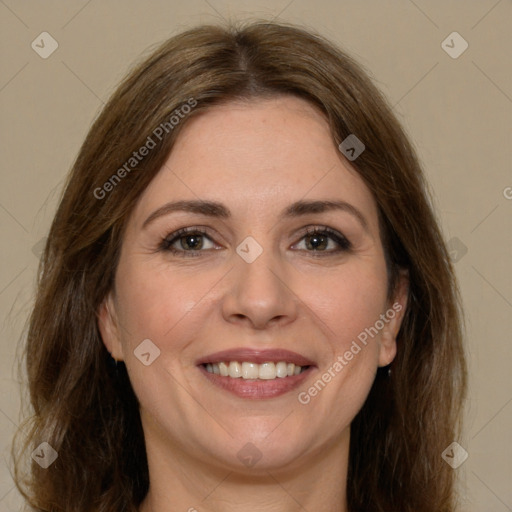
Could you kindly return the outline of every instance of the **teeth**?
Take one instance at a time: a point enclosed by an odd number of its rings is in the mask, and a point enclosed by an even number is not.
[[[247,379],[257,379],[259,374],[258,367],[259,366],[255,363],[243,362],[242,365],[242,378]]]
[[[227,375],[228,377],[229,371],[227,364],[223,362],[220,362],[219,365],[220,375],[226,377]]]
[[[276,378],[277,376],[276,368],[274,363],[272,362],[269,362],[259,365],[259,376],[258,374],[259,379],[266,380],[271,380]]]
[[[286,377],[288,375],[287,372],[287,364],[284,362],[278,362],[276,365],[276,369],[277,377],[282,378]]]
[[[208,372],[224,377],[250,379],[271,380],[278,378],[284,378],[290,376],[298,375],[307,368],[283,361],[275,363],[273,362],[267,362],[260,364],[249,362],[244,362],[240,363],[235,361],[230,362],[208,363],[205,365]]]
[[[229,377],[234,378],[238,378],[242,377],[242,366],[237,362],[231,362],[228,367]]]

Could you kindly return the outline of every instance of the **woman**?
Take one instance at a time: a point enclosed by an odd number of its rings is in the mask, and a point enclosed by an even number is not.
[[[321,37],[291,25],[258,22],[241,28],[202,26],[177,35],[161,46],[124,80],[93,125],[76,160],[49,235],[27,341],[27,368],[34,416],[17,473],[19,485],[34,511],[223,511],[290,510],[450,512],[455,510],[454,471],[440,455],[458,437],[466,377],[457,287],[448,254],[431,207],[417,157],[389,107],[359,66],[348,56]],[[22,461],[31,460],[31,471],[23,478]]]

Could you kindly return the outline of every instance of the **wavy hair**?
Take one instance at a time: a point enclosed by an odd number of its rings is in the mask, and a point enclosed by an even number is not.
[[[31,510],[53,512],[135,512],[148,491],[149,477],[138,403],[123,363],[114,366],[100,336],[97,320],[98,307],[112,286],[126,222],[139,197],[165,162],[181,129],[188,121],[213,106],[231,101],[288,94],[307,100],[326,116],[335,145],[354,133],[367,148],[352,164],[373,194],[378,210],[388,269],[390,297],[402,268],[409,273],[409,292],[407,308],[397,340],[398,349],[391,378],[376,378],[365,404],[352,422],[347,487],[349,512],[452,512],[456,510],[455,473],[441,458],[442,451],[460,435],[467,376],[459,290],[420,164],[413,148],[387,102],[362,67],[336,45],[308,29],[290,24],[256,21],[238,25],[203,25],[175,35],[138,63],[118,87],[91,127],[67,180],[40,263],[35,303],[28,324],[24,357],[31,411],[14,446],[16,483]],[[59,453],[56,461],[46,470],[30,460],[30,452],[45,440]],[[139,161],[131,161],[134,151],[143,146],[157,127],[166,126],[150,153]],[[171,130],[170,117],[184,111],[187,102],[195,105]]]

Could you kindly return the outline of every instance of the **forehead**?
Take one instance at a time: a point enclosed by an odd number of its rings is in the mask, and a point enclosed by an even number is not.
[[[342,157],[331,136],[328,123],[324,115],[307,101],[291,96],[232,102],[213,107],[192,119],[183,127],[165,164],[144,192],[134,214],[139,217],[171,200],[190,199],[206,199],[226,203],[231,210],[240,214],[265,216],[281,210],[288,204],[301,199],[327,199],[348,201],[367,213],[371,225],[377,221],[376,205],[371,193],[350,163]]]

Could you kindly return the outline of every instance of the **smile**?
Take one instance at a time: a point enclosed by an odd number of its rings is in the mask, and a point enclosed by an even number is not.
[[[244,362],[240,363],[236,361],[224,362],[217,363],[208,363],[204,365],[207,372],[226,377],[235,379],[240,378],[246,379],[271,380],[278,378],[284,378],[298,375],[307,369],[310,366],[300,366],[290,362],[281,361],[276,363],[272,362],[265,362],[261,364],[250,362]]]
[[[288,350],[280,349],[267,350],[257,349],[240,348],[227,350],[210,355],[196,361],[197,366],[209,383],[222,390],[227,391],[239,397],[249,399],[264,399],[278,397],[299,387],[311,374],[316,367],[313,361],[304,356]]]

